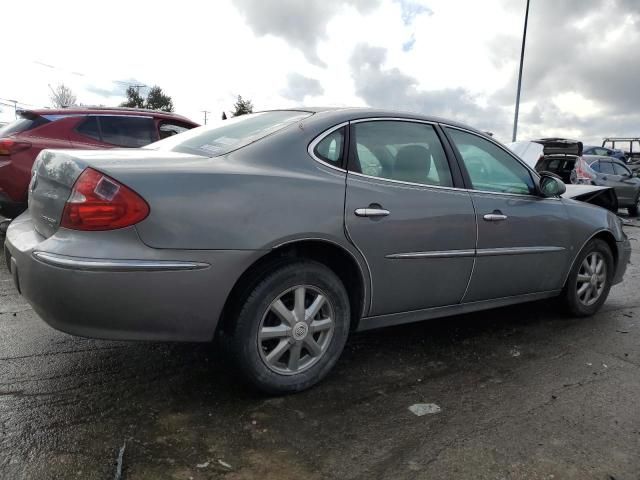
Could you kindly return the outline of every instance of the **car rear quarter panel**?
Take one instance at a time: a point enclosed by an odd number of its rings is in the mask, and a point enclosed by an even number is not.
[[[343,245],[347,244],[343,224],[345,181],[345,172],[331,168],[313,160],[306,151],[310,136],[294,126],[288,132],[256,143],[223,157],[218,157],[193,167],[170,172],[159,170],[131,179],[132,187],[147,200],[151,208],[149,217],[136,226],[143,242],[154,248],[203,249],[235,249],[246,250],[267,249],[296,238],[311,238],[324,239]],[[128,172],[124,170],[115,176],[128,185]]]

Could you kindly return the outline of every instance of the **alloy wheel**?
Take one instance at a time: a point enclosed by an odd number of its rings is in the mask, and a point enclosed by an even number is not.
[[[607,266],[604,258],[601,253],[596,251],[588,254],[581,264],[578,274],[576,287],[578,300],[585,306],[590,306],[597,302],[601,296],[605,288],[607,280]]]
[[[300,373],[308,369],[318,362],[326,352],[331,342],[335,326],[334,309],[327,295],[317,288],[309,285],[299,285],[284,291],[272,301],[262,318],[258,331],[258,350],[263,361],[270,370],[283,375],[291,375]]]

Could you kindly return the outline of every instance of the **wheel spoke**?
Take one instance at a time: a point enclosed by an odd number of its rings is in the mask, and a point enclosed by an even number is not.
[[[305,317],[305,301],[306,289],[303,287],[299,287],[295,289],[294,312],[294,316],[296,321],[304,321]]]
[[[591,276],[586,274],[579,274],[577,278],[578,282],[589,282],[591,278]]]
[[[311,322],[310,327],[310,332],[313,333],[329,330],[333,326],[333,321],[330,317],[325,319],[315,320]]]
[[[598,283],[604,283],[606,280],[606,275],[607,274],[603,273],[597,276]]]
[[[266,356],[266,360],[271,364],[275,364],[290,347],[291,345],[287,339],[282,339],[276,347]]]
[[[278,326],[264,327],[263,326],[260,332],[260,339],[264,340],[276,338],[288,337],[290,335],[291,329],[288,325],[282,324]]]
[[[292,326],[296,323],[293,312],[286,308],[284,304],[280,298],[271,305],[271,311],[277,315],[283,323],[290,325],[288,326]]]
[[[305,314],[305,321],[309,322],[313,321],[313,320],[324,305],[326,300],[323,295],[318,294],[316,298],[310,306],[306,309]]]
[[[581,287],[578,289],[577,293],[578,297],[582,297],[587,291],[590,287],[590,283],[583,283]]]
[[[313,338],[313,337],[309,335],[305,338],[304,342],[307,349],[311,355],[315,357],[319,356],[322,352],[322,348],[318,344]]]
[[[591,274],[596,273],[596,269],[597,257],[595,254],[591,254],[590,258],[590,262]]]
[[[595,273],[599,275],[600,274],[602,273],[604,265],[604,260],[602,259],[598,259],[596,266]]]
[[[589,257],[587,257],[583,262],[582,266],[586,272],[587,274],[591,275],[593,272],[591,268],[591,266],[589,262]]]
[[[301,354],[301,344],[296,342],[291,348],[289,354],[288,369],[292,371],[297,371],[299,367],[300,358]]]

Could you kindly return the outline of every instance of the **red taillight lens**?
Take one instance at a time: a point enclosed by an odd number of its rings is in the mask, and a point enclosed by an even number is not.
[[[579,157],[576,163],[576,168],[575,166],[576,173],[576,177],[578,182],[585,181],[591,181],[596,179],[596,174],[582,157]]]
[[[70,229],[92,231],[117,229],[133,225],[141,221],[148,216],[150,209],[145,200],[132,190],[113,179],[91,168],[86,168],[76,181],[64,209],[60,226]]]
[[[0,139],[0,155],[9,155],[27,149],[31,147],[31,143],[23,141],[18,141],[11,139]]]

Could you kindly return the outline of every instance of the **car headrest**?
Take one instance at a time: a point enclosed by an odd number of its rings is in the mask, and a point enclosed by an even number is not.
[[[431,158],[429,148],[418,145],[410,145],[400,148],[397,154],[394,169],[394,179],[405,181],[422,183],[429,173],[431,165]]]

